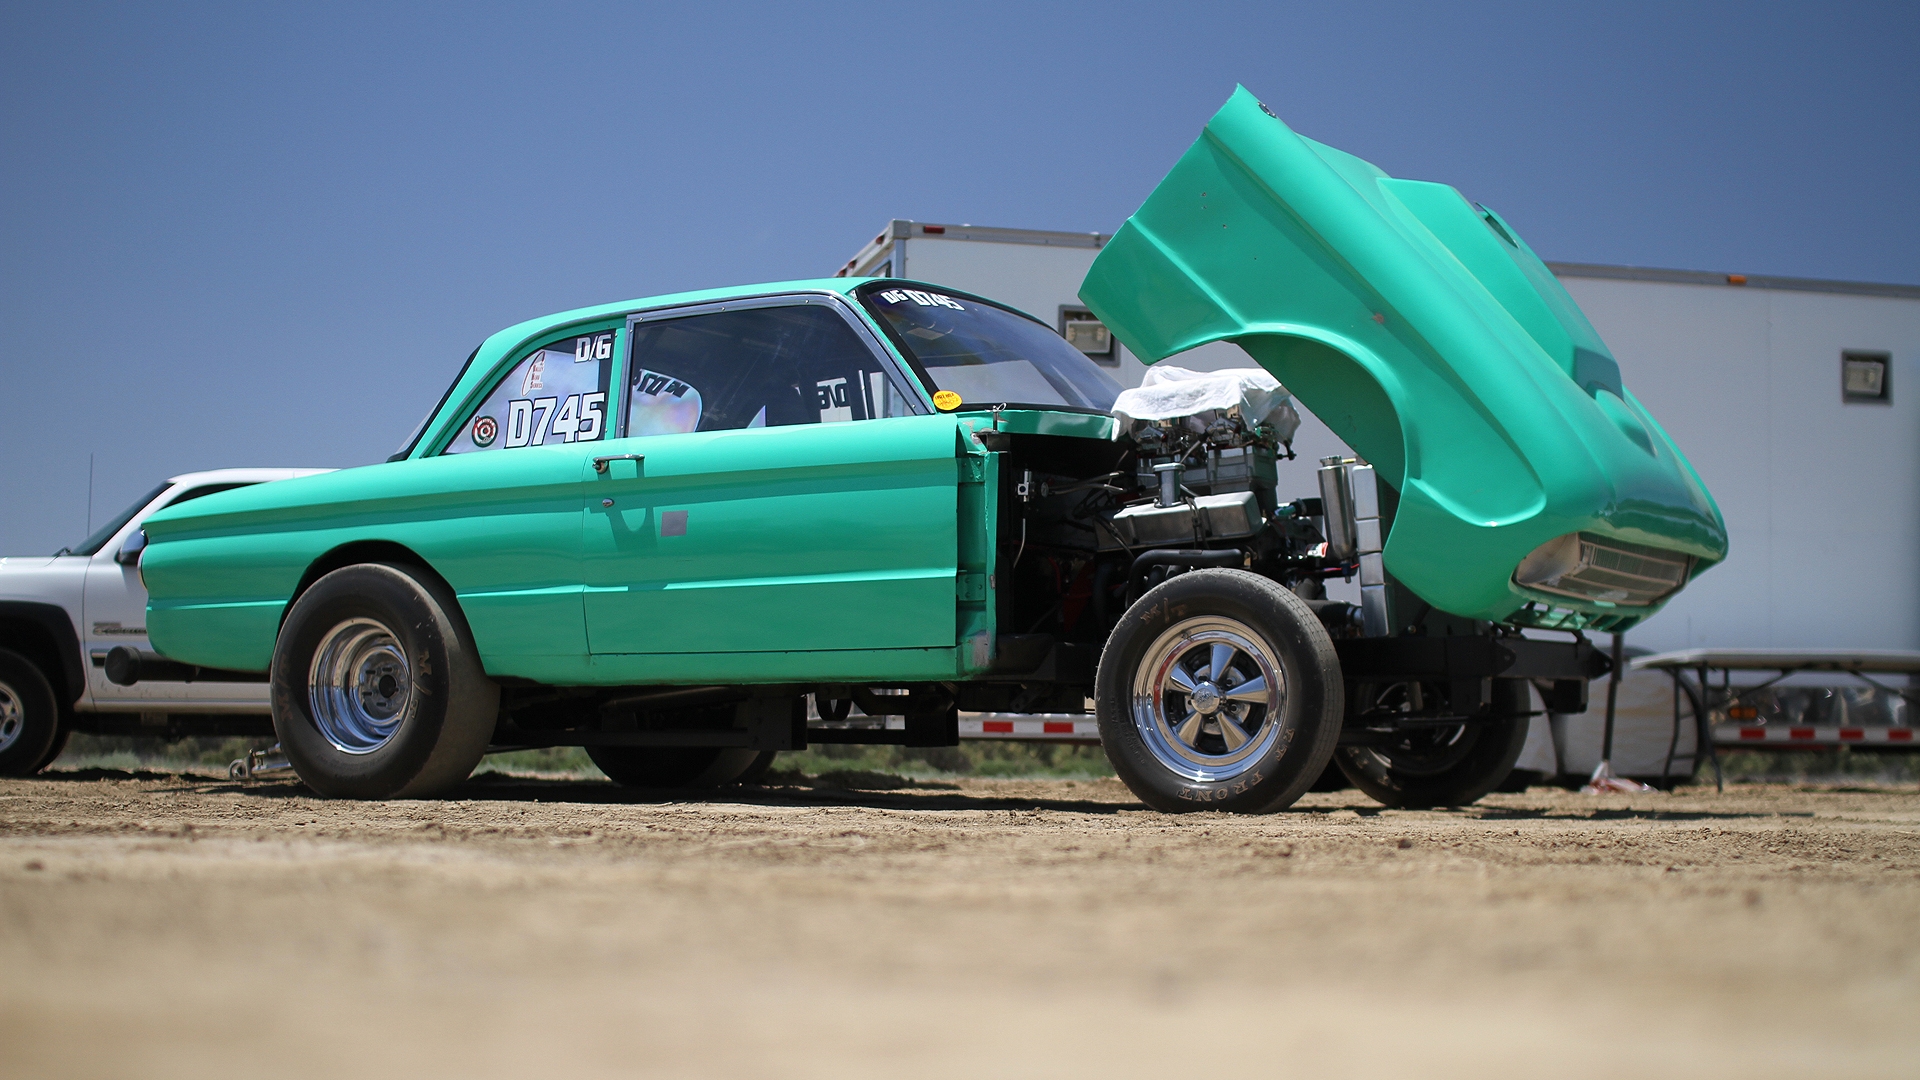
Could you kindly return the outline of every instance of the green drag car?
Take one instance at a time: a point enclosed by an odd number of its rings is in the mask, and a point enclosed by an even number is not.
[[[657,788],[748,780],[779,751],[824,742],[954,744],[960,711],[1094,713],[1113,766],[1144,802],[1161,809],[1277,810],[1294,802],[1331,764],[1390,806],[1469,803],[1504,779],[1524,740],[1534,684],[1552,709],[1576,712],[1607,661],[1582,632],[1632,626],[1725,553],[1724,524],[1685,458],[1620,382],[1618,366],[1570,298],[1506,223],[1445,186],[1402,181],[1294,134],[1241,89],[1093,265],[1082,298],[1131,349],[1152,360],[1216,339],[1237,342],[1365,457],[1296,464],[1280,428],[1238,406],[1144,420],[1115,407],[1119,386],[1050,327],[995,302],[927,283],[837,278],[682,294],[566,312],[504,329],[483,343],[417,433],[390,462],[214,495],[153,516],[142,561],[154,653],[113,658],[117,679],[186,664],[270,681],[276,733],[301,779],[323,794],[367,798],[428,795],[458,784],[490,749],[578,744],[617,782]],[[1325,581],[1359,578],[1359,605],[1327,599]]]

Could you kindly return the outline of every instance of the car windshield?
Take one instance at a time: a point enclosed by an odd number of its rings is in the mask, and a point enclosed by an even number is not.
[[[962,404],[1060,406],[1109,412],[1121,387],[1092,361],[1046,325],[1007,309],[969,297],[884,283],[861,288],[858,295],[935,390],[958,393]]]
[[[55,554],[68,554],[82,556],[92,556],[137,513],[170,487],[169,483],[163,483],[142,496],[75,547],[63,549]]]

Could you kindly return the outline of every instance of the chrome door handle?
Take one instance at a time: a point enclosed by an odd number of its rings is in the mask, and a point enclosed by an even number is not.
[[[631,460],[637,463],[644,461],[644,455],[638,454],[617,454],[619,455],[597,456],[592,459],[593,469],[600,474],[606,474],[609,470],[609,463],[618,460]]]

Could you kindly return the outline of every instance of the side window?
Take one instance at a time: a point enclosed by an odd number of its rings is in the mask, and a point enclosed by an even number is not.
[[[638,323],[634,329],[624,434],[632,436],[835,422],[912,414],[911,406],[881,360],[835,310],[814,304],[725,311]]]
[[[606,437],[605,423],[614,336],[611,330],[553,341],[532,352],[514,366],[468,419],[442,453],[451,454],[599,440]]]

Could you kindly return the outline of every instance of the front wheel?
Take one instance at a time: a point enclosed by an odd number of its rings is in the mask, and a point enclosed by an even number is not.
[[[1166,813],[1205,809],[1264,814],[1291,805],[1320,778],[1337,743],[1343,711],[1343,685],[1333,645],[1323,626],[1303,601],[1276,583],[1245,571],[1210,569],[1181,574],[1152,589],[1121,618],[1102,653],[1096,678],[1097,715],[1103,743],[1118,775],[1143,802]]]
[[[1387,807],[1410,808],[1468,805],[1492,791],[1509,775],[1524,746],[1530,721],[1527,682],[1515,679],[1495,679],[1487,716],[1459,724],[1406,725],[1403,730],[1379,745],[1340,747],[1334,761],[1358,789]],[[1448,686],[1437,683],[1399,683],[1383,685],[1361,685],[1355,695],[1356,708],[1387,716],[1402,715],[1416,719],[1421,712],[1445,712]]]
[[[443,792],[467,778],[490,744],[498,716],[498,686],[486,676],[452,590],[428,573],[403,565],[358,564],[325,575],[295,601],[276,644],[271,671],[273,723],[282,747],[299,778],[321,795],[367,799],[426,797]]]
[[[64,737],[59,724],[59,709],[52,686],[39,668],[20,654],[0,649],[0,776],[30,776],[51,761]]]

